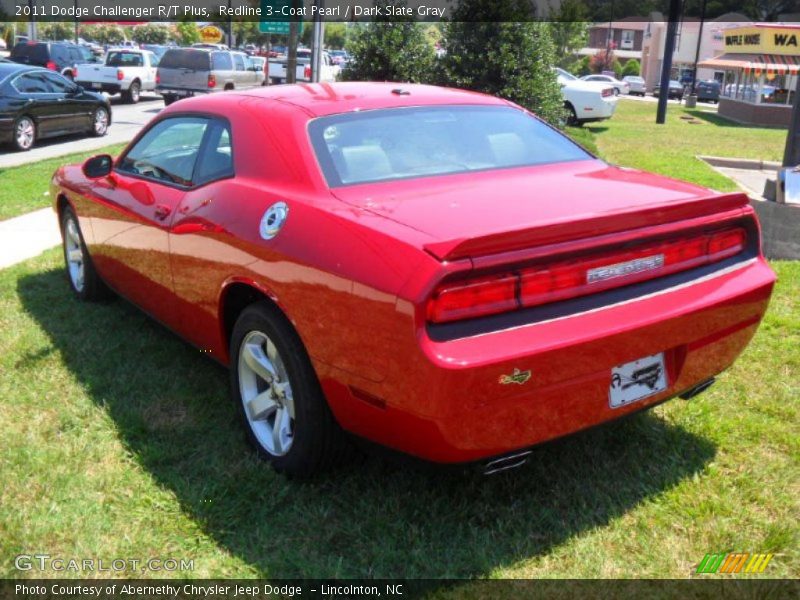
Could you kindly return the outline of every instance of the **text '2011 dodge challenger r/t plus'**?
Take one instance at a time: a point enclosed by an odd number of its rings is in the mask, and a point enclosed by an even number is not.
[[[51,191],[61,223],[68,280],[78,297],[92,300],[111,288],[230,369],[231,389],[250,442],[279,472],[305,476],[333,463],[348,433],[439,464],[480,462],[488,473],[520,464],[533,445],[626,415],[679,395],[689,397],[701,391],[743,351],[765,313],[776,277],[761,254],[758,222],[743,193],[721,194],[677,180],[607,165],[522,108],[504,100],[475,93],[417,85],[354,83],[280,86],[188,99],[163,110],[115,160],[104,154],[55,172]]]

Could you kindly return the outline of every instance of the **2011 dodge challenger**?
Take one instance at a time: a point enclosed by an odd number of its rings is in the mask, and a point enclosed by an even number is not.
[[[642,410],[675,396],[692,397],[707,387],[744,349],[765,313],[776,277],[761,254],[758,222],[743,193],[721,194],[698,186],[604,163],[519,106],[491,96],[421,85],[354,83],[282,86],[187,99],[164,109],[115,159],[105,154],[55,172],[51,192],[61,224],[68,281],[79,298],[92,301],[110,288],[230,369],[231,391],[250,442],[280,473],[307,476],[334,463],[349,433],[431,462],[481,464],[488,473],[522,464],[533,445]]]

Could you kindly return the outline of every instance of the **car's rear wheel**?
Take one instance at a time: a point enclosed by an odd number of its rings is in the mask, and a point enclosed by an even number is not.
[[[165,106],[169,106],[177,100],[177,96],[168,94],[164,95],[163,94],[163,98]]]
[[[613,88],[614,97],[615,96],[619,96],[620,94],[620,92],[618,88]]]
[[[68,280],[73,291],[79,299],[86,301],[100,300],[109,296],[109,291],[97,273],[93,265],[84,241],[77,218],[71,208],[67,207],[62,211],[61,219],[62,244],[67,276]]]
[[[101,106],[94,110],[92,121],[92,135],[96,137],[101,137],[107,134],[109,123],[109,113],[107,109]]]
[[[565,108],[567,111],[567,124],[571,126],[578,127],[582,126],[582,124],[579,120],[576,112],[574,108],[571,104],[566,104]]]
[[[123,98],[125,102],[130,103],[138,103],[140,99],[141,86],[140,86],[139,82],[135,81],[131,83],[131,85],[127,91],[123,92]]]
[[[332,466],[346,446],[346,440],[328,407],[312,365],[303,345],[290,323],[275,307],[264,302],[248,306],[236,321],[230,341],[230,358],[231,394],[238,407],[248,440],[262,458],[270,462],[275,470],[290,476],[306,477]]]
[[[20,151],[26,151],[32,148],[36,139],[36,125],[30,116],[22,116],[15,121],[13,142],[16,149]]]

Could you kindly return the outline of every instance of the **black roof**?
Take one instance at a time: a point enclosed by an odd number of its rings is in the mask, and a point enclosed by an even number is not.
[[[25,71],[46,70],[42,68],[28,65],[11,62],[4,62],[0,62],[0,80],[1,80],[14,73]]]

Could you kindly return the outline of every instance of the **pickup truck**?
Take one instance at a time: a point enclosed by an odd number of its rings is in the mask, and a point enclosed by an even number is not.
[[[296,82],[309,82],[311,79],[311,54],[310,50],[299,49],[297,55],[296,78]],[[284,56],[278,58],[269,60],[269,69],[268,74],[271,84],[285,84],[288,58]],[[331,82],[336,80],[341,70],[340,66],[333,64],[330,56],[327,52],[323,52],[321,74],[319,81],[324,82]]]
[[[104,66],[88,65],[79,65],[75,77],[75,82],[87,89],[115,94],[120,93],[125,101],[129,103],[138,103],[142,90],[151,91],[155,90],[156,82],[156,68],[159,60],[153,52],[145,50],[127,49],[110,49],[106,55]]]

